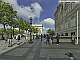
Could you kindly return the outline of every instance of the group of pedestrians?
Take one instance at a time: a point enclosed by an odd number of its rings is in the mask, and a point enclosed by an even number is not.
[[[50,45],[51,42],[53,45],[53,35],[51,34],[44,35],[46,34],[42,35],[41,33],[41,41],[42,43],[42,38],[46,38],[44,40],[45,43]],[[76,43],[76,39],[75,34],[72,34],[71,37],[71,42],[74,46]],[[59,41],[60,37],[59,33],[57,33],[56,38],[56,44],[59,45],[60,44]]]
[[[46,34],[42,35],[41,33],[41,41],[42,43],[42,38],[45,38],[47,40],[44,40],[45,43],[50,45],[51,42],[53,45],[53,35],[51,34],[44,35]],[[56,40],[57,38],[57,42],[56,42],[58,46],[59,44],[59,34],[57,32]]]
[[[9,48],[10,47],[13,45],[12,42],[12,41],[14,38],[12,34],[7,35],[6,33],[4,36],[5,43],[7,43]],[[21,35],[19,34],[15,36],[16,42],[18,44],[20,44],[20,41]]]

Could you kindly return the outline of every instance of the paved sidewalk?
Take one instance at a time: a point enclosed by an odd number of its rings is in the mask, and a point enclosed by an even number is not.
[[[56,43],[50,44],[50,45],[43,42],[42,41],[41,47],[40,56],[38,56],[46,59],[44,60],[48,59],[46,60],[70,60],[68,56],[64,54],[66,54],[68,52],[73,53],[73,54],[76,59],[76,60],[80,60],[80,44],[76,45],[74,45],[70,43],[60,43],[58,46]]]
[[[45,43],[44,42],[44,38],[42,42],[41,43],[40,39],[36,39],[32,41],[34,42],[32,43],[31,44],[24,41],[22,45],[21,45],[6,52],[0,55],[0,60],[70,60],[68,56],[65,55],[65,53],[69,52],[73,53],[76,59],[76,60],[80,60],[80,44],[78,45],[73,45],[70,43],[60,43],[59,45],[55,45],[57,44],[55,43],[49,45]]]
[[[16,39],[13,39],[12,42],[12,47],[8,47],[8,43],[6,42],[5,44],[5,40],[0,40],[0,54],[2,54],[3,53],[16,47],[20,45],[17,45],[16,42],[17,42]],[[29,41],[25,41],[24,38],[21,38],[20,42],[21,42],[20,46],[21,45],[25,42],[27,42]]]

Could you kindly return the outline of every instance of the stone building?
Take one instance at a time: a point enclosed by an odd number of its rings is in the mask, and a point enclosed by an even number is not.
[[[32,26],[38,30],[39,30],[38,33],[38,35],[42,34],[43,29],[43,25],[41,24],[32,24]]]
[[[55,30],[57,34],[58,32],[61,36],[62,34],[66,36],[70,36],[74,33],[76,36],[77,34],[77,10],[78,12],[78,34],[80,38],[80,2],[79,4],[77,3],[60,3],[59,6],[58,6],[56,11],[54,15],[55,17]]]

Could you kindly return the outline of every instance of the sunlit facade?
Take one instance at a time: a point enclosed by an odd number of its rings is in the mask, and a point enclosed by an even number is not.
[[[41,24],[32,24],[32,26],[38,30],[38,35],[42,34],[43,29],[43,25]]]
[[[74,33],[76,36],[77,34],[77,10],[78,12],[78,34],[80,38],[80,4],[75,3],[77,4],[71,3],[67,3],[61,4],[63,3],[59,4],[59,6],[58,6],[56,11],[54,15],[55,17],[55,29],[56,33],[59,33],[61,35],[62,34],[66,36],[70,36]]]

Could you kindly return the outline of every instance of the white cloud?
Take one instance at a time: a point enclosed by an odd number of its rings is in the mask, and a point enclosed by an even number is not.
[[[33,3],[29,6],[22,6],[24,5],[19,6],[17,2],[17,0],[4,0],[4,1],[9,3],[14,5],[13,6],[14,10],[16,10],[18,15],[19,16],[24,18],[28,18],[32,17],[35,18],[35,17],[39,18],[40,16],[41,11],[43,10],[41,6],[39,5],[41,4],[36,3],[38,2]]]
[[[43,31],[42,34],[46,34],[48,29],[50,28],[47,28],[43,27]]]
[[[41,22],[41,23],[45,25],[54,26],[55,25],[55,21],[53,19],[49,18],[45,19]]]

